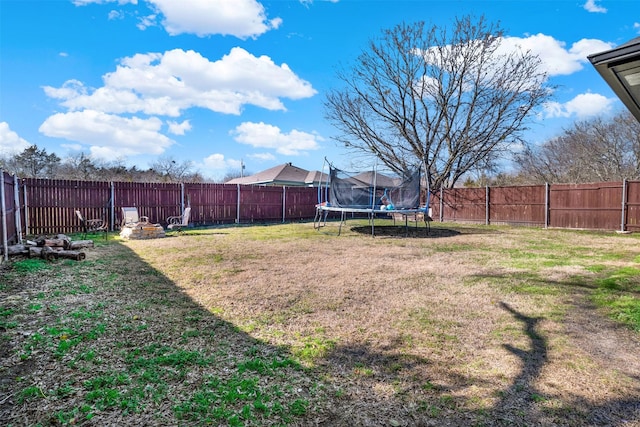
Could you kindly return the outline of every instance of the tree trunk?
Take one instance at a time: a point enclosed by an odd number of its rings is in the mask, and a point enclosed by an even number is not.
[[[14,245],[8,246],[8,254],[9,256],[18,255],[25,255],[29,254],[29,249],[27,246],[20,244],[16,244],[18,245]]]
[[[93,240],[79,240],[75,241],[71,241],[68,249],[71,250],[75,250],[85,248],[90,248],[94,247],[94,243]]]
[[[68,250],[71,244],[71,240],[68,236],[64,235],[58,235],[52,239],[48,239],[45,237],[41,237],[35,240],[38,246],[56,247],[60,247]]]
[[[48,246],[44,246],[40,247],[29,247],[29,258],[39,258],[44,259],[48,261],[52,261],[59,258],[72,259],[78,261],[86,259],[86,254],[80,251],[64,250],[55,250]]]
[[[40,247],[29,247],[29,258],[39,258],[44,259],[48,261],[52,261],[57,258],[57,252],[52,249],[48,246],[44,246]]]

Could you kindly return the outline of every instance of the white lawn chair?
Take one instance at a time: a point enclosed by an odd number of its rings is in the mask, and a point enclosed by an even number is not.
[[[122,207],[122,223],[121,228],[137,224],[141,222],[149,222],[148,217],[144,216],[139,216],[138,209],[135,207]]]
[[[189,224],[191,207],[186,207],[182,215],[180,216],[172,216],[167,218],[167,229],[172,230],[176,230],[180,233],[184,227],[185,229]]]

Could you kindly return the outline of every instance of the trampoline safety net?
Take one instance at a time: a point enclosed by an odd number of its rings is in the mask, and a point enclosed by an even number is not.
[[[392,210],[415,209],[419,208],[420,200],[420,167],[401,176],[392,176],[371,171],[354,174],[330,167],[329,202],[332,207],[359,209]]]

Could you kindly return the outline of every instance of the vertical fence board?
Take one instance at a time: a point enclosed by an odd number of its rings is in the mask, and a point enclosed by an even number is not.
[[[562,228],[615,230],[620,229],[620,224],[622,197],[622,182],[613,182],[611,183],[569,184],[555,184],[550,186],[550,226]]]
[[[123,182],[114,182],[114,203],[116,220],[116,224],[120,225],[122,221],[122,207],[136,207],[140,216],[146,216],[151,223],[155,223],[166,224],[166,217],[180,215],[181,197],[181,188],[180,184],[174,183],[145,183]]]
[[[191,204],[192,210],[192,216],[194,223],[203,225],[212,224],[222,224],[235,222],[237,205],[237,185],[229,184],[191,183],[185,183],[185,196]]]
[[[242,223],[249,223],[267,221],[277,221],[282,219],[282,187],[268,186],[255,186],[249,185],[247,186],[241,186],[240,199],[240,212],[239,221]]]
[[[527,225],[544,226],[545,222],[545,185],[537,186],[497,187],[492,187],[490,193],[490,210],[489,223],[494,224]]]
[[[640,231],[640,181],[627,181],[627,191],[626,214],[625,226],[628,231]]]
[[[317,203],[318,195],[318,188],[300,187],[287,187],[285,195],[285,210],[284,219],[290,221],[295,221],[313,218],[315,214],[315,204]]]
[[[45,234],[70,233],[79,232],[81,228],[80,223],[75,214],[76,209],[80,211],[85,218],[95,218],[108,219],[109,183],[105,182],[43,179],[30,179],[23,179],[23,186],[26,186],[27,199],[23,202],[25,206],[25,219],[29,225],[29,233],[34,235]]]
[[[486,209],[486,188],[454,188],[452,189],[444,189],[442,192],[442,200],[440,200],[440,193],[436,194],[437,203],[434,204],[442,207],[442,212],[436,212],[444,221],[481,222],[485,223]]]

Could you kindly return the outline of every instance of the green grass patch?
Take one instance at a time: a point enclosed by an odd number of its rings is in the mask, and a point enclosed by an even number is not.
[[[44,270],[48,270],[53,268],[51,264],[44,260],[37,258],[30,258],[28,259],[20,260],[13,263],[12,266],[13,270],[17,272],[22,274],[29,273],[33,273],[40,272]]]
[[[317,360],[326,356],[329,352],[335,348],[336,342],[335,340],[316,336],[308,336],[301,339],[298,344],[292,348],[292,354],[302,361],[313,364]]]
[[[603,277],[596,280],[596,284],[601,288],[613,290],[626,291],[640,292],[640,269],[635,267],[627,267],[619,268],[607,274]]]
[[[592,295],[592,299],[597,305],[606,309],[611,318],[628,326],[636,331],[640,331],[640,299],[632,295],[622,295],[609,289],[601,289]]]

